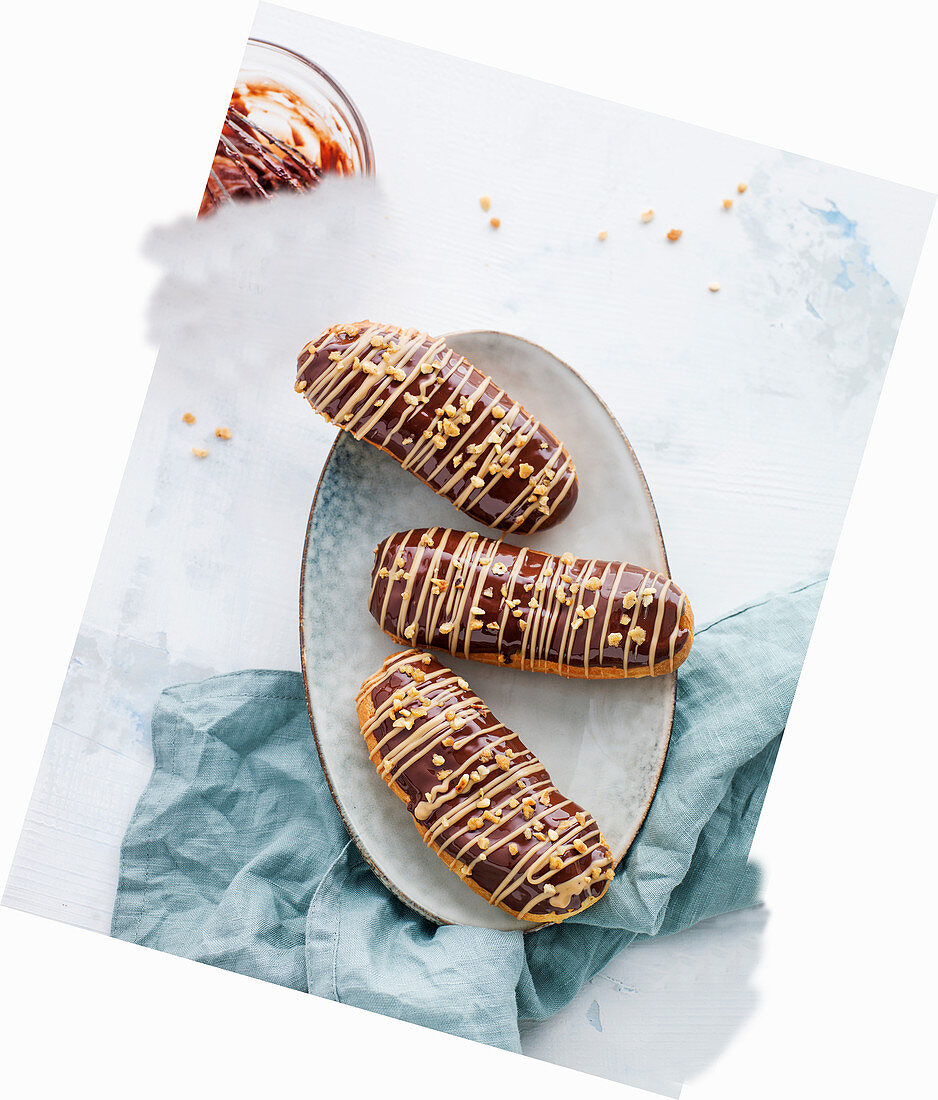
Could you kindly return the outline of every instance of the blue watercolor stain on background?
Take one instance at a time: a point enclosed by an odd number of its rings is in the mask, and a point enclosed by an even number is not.
[[[586,1015],[587,1020],[595,1030],[601,1033],[603,1029],[600,1017],[600,1007],[595,999],[587,1010]]]
[[[848,266],[846,261],[841,260],[841,270],[834,280],[834,284],[843,289],[848,290],[856,285],[848,274]]]
[[[884,287],[889,287],[889,281],[883,277],[870,258],[870,246],[857,237],[858,222],[847,217],[832,199],[827,199],[828,209],[817,208],[803,202],[806,209],[831,227],[839,231],[839,236],[854,243],[849,252],[847,258],[840,261],[840,270],[833,280],[833,284],[846,291],[851,289],[857,284],[851,276],[851,269],[863,276],[876,277]],[[813,306],[806,299],[806,307],[816,315]]]
[[[856,240],[857,222],[846,217],[832,200],[828,199],[830,210],[824,210],[806,205],[807,209],[822,219],[830,225],[840,229],[841,236]]]

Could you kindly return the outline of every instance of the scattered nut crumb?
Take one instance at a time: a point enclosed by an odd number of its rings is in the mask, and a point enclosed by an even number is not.
[[[191,412],[186,412],[182,417],[183,422],[187,424],[192,424],[196,422],[195,416]]]
[[[208,456],[209,452],[207,449],[203,449],[193,447],[192,452],[196,457],[200,458],[204,458]]]
[[[608,232],[604,230],[598,233],[598,241],[605,241],[608,236]]]
[[[720,284],[714,281],[708,284],[708,289],[712,292],[716,292],[720,290]]]
[[[666,235],[668,240],[673,241],[677,241],[682,235],[682,230],[678,229],[670,229]]]
[[[229,440],[232,438],[232,434],[229,428],[225,427],[219,427],[215,429],[215,436],[220,439]]]
[[[296,381],[295,386],[295,391],[299,393],[304,391],[307,384],[306,380],[301,379]]]
[[[495,229],[499,228],[501,223],[499,217],[492,217],[489,222],[490,226]]]
[[[653,209],[649,209],[641,214],[640,217],[641,222],[646,224],[652,221],[654,217],[654,213]]]
[[[744,182],[737,183],[737,192],[740,194],[744,193],[748,188],[748,184]]]
[[[483,211],[489,211],[491,204],[491,199],[489,195],[485,195],[479,198],[479,204]]]
[[[722,202],[723,208],[727,210],[731,208],[733,204],[733,200],[730,198],[725,198]]]

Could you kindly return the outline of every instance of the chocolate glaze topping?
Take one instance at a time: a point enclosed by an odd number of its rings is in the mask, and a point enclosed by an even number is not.
[[[370,757],[385,782],[396,784],[406,796],[408,808],[428,844],[436,846],[449,867],[488,894],[490,902],[524,919],[561,920],[601,897],[613,876],[612,855],[593,817],[558,791],[543,765],[512,731],[499,722],[464,680],[427,654],[411,649],[388,658],[381,671],[364,683],[358,702],[367,696],[374,708],[374,717],[362,723],[362,731],[371,746]]]
[[[478,523],[508,531],[530,532],[556,524],[571,512],[577,496],[576,470],[567,451],[554,435],[492,381],[440,341],[417,331],[365,321],[349,325],[335,325],[305,347],[299,356],[296,388],[329,422],[382,449]]]
[[[454,656],[493,660],[500,664],[589,678],[662,674],[672,671],[687,657],[692,639],[692,616],[684,593],[663,574],[627,563],[553,555],[452,529],[435,527],[395,533],[376,546],[369,610],[383,630],[402,643],[444,649]]]

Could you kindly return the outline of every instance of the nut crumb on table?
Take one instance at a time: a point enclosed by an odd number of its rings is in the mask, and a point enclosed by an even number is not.
[[[232,434],[229,428],[225,427],[219,427],[215,429],[215,436],[220,439],[229,440],[232,438]]]
[[[640,215],[640,219],[642,223],[648,223],[652,221],[654,217],[654,213],[653,209],[649,209]]]
[[[666,235],[667,239],[670,241],[677,241],[682,235],[682,230],[678,229],[670,229]]]
[[[499,228],[501,223],[499,217],[492,217],[489,223],[491,227],[496,229]]]
[[[482,210],[487,212],[491,206],[491,199],[489,195],[485,195],[479,198],[479,203]]]
[[[182,417],[183,422],[187,424],[192,424],[196,422],[195,416],[190,412],[185,412]]]
[[[199,458],[206,458],[210,452],[207,449],[192,447],[192,454]]]
[[[598,241],[605,241],[608,236],[608,232],[604,230],[598,233]]]
[[[732,198],[724,198],[722,204],[724,209],[728,210],[732,207],[733,203]]]
[[[720,285],[717,281],[713,281],[708,285],[708,289],[712,292],[716,292],[720,290]]]
[[[744,182],[737,183],[737,192],[741,194],[745,192],[748,188],[748,184]]]

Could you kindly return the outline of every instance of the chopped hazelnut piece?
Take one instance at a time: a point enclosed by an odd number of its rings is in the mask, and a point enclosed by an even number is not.
[[[195,416],[190,412],[185,412],[182,417],[183,422],[187,424],[192,424],[196,422]]]
[[[640,217],[641,222],[646,224],[652,221],[654,217],[654,213],[653,209],[649,209],[641,214]]]
[[[445,758],[439,754],[435,754],[432,758],[432,764],[437,767],[442,766],[445,762]]]
[[[635,605],[637,601],[637,592],[633,590],[626,593],[624,598],[623,605],[626,610],[632,609]]]
[[[464,690],[468,690],[469,686],[468,682],[462,677],[458,677],[457,682],[458,686]]]
[[[517,856],[519,851],[518,845],[512,841],[508,846],[509,853],[513,856]]]
[[[607,637],[607,643],[612,647],[618,647],[622,645],[623,636],[621,632],[611,632]]]
[[[737,192],[740,194],[744,193],[748,188],[748,184],[744,182],[737,183]]]
[[[673,242],[678,240],[682,235],[682,230],[673,228],[666,234],[667,239]]]
[[[307,384],[306,380],[298,379],[295,383],[295,391],[299,393],[303,392],[306,388]],[[190,413],[185,415],[191,415]]]
[[[638,645],[642,644],[645,641],[646,635],[645,631],[642,627],[636,626],[628,631],[628,637]]]
[[[563,859],[558,855],[552,855],[549,861],[550,870],[560,870],[563,866]]]
[[[208,456],[209,452],[207,449],[198,448],[193,447],[192,452],[196,457],[200,458],[204,458]]]
[[[718,292],[720,289],[720,284],[715,281],[708,284],[708,290],[712,292]]]
[[[482,210],[488,212],[491,206],[491,199],[489,195],[484,195],[479,199],[479,203]]]
[[[598,241],[605,241],[608,236],[608,232],[604,230],[598,233]]]
[[[491,227],[496,229],[499,228],[501,223],[499,217],[492,217],[489,223]]]
[[[724,209],[728,210],[733,206],[733,201],[730,197],[722,200],[722,205]]]
[[[519,474],[522,479],[528,479],[534,473],[534,467],[527,463],[521,463],[519,467]]]

